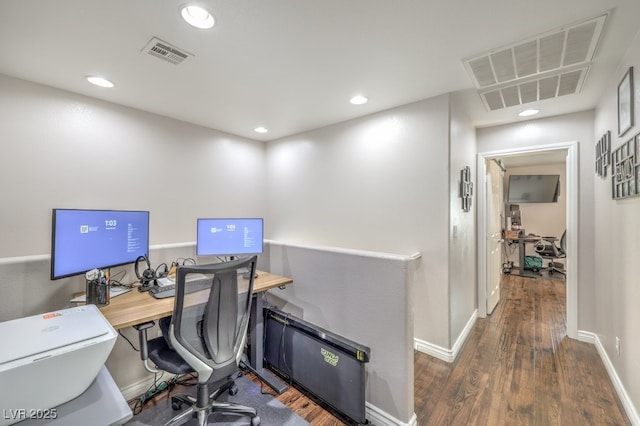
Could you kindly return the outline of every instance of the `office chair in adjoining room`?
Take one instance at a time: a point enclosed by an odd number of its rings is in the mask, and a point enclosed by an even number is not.
[[[176,274],[176,293],[173,312],[167,335],[147,341],[146,329],[154,325],[152,321],[138,326],[142,358],[148,371],[158,372],[147,363],[152,360],[156,367],[177,375],[197,372],[197,397],[181,394],[172,396],[172,407],[177,411],[184,403],[191,407],[169,421],[166,425],[179,425],[197,417],[199,426],[206,425],[209,414],[216,413],[250,416],[252,425],[260,425],[260,420],[255,409],[231,403],[216,401],[225,392],[234,395],[238,390],[232,378],[237,371],[246,343],[257,256],[245,259],[205,265],[179,267]],[[250,271],[247,280],[238,274],[241,269]],[[210,385],[223,383],[212,392]]]
[[[534,246],[537,253],[541,258],[549,260],[548,268],[546,268],[551,276],[555,272],[565,275],[566,271],[562,262],[556,262],[556,259],[566,258],[566,251],[565,247],[566,231],[562,235],[559,246],[555,243],[555,238],[543,239]]]

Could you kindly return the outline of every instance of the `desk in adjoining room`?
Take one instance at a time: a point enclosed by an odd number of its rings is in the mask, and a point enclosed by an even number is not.
[[[534,236],[525,236],[527,237],[511,238],[507,238],[506,240],[511,243],[518,243],[519,259],[518,271],[518,275],[524,277],[531,277],[533,278],[541,276],[533,272],[527,273],[525,269],[526,244],[534,244],[544,239],[542,237]]]

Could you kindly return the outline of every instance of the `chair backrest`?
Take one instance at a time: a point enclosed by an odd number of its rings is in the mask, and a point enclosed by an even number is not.
[[[257,257],[253,256],[249,258],[206,265],[183,266],[178,268],[176,274],[176,293],[172,321],[169,332],[170,339],[174,348],[191,367],[198,372],[198,382],[217,381],[229,376],[236,370],[245,346],[249,319]],[[250,273],[247,279],[238,273],[247,269]]]
[[[559,250],[552,239],[542,239],[535,243],[534,248],[538,255],[544,258],[553,258],[557,257],[559,253]]]
[[[566,254],[566,229],[561,236],[560,245],[561,253],[564,254]]]

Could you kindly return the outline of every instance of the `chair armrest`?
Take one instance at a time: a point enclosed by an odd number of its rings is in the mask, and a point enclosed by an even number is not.
[[[153,327],[155,324],[154,320],[132,326],[138,331],[139,342],[140,348],[140,357],[142,361],[146,363],[148,356],[147,333],[147,329]]]
[[[152,321],[148,321],[140,324],[133,325],[134,328],[139,331],[142,330],[146,330],[146,329],[154,326],[156,322]]]
[[[132,326],[138,331],[140,351],[140,357],[143,362],[145,370],[152,373],[158,373],[158,370],[148,365],[148,354],[147,333],[147,329],[153,327],[155,324],[154,320]]]

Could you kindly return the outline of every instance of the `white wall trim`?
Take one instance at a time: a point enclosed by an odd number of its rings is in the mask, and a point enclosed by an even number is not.
[[[597,334],[580,330],[581,341],[593,343],[595,346],[605,367],[624,408],[626,414],[632,425],[640,425],[640,417],[632,401],[620,379],[611,360],[608,355]]]
[[[477,246],[477,301],[478,315],[482,318],[487,317],[487,267],[489,260],[489,254],[486,248],[487,226],[488,215],[487,208],[487,189],[486,191],[487,181],[486,177],[487,173],[486,161],[487,156],[482,153],[478,153],[476,170],[477,194],[476,198],[477,206],[476,210],[477,218],[477,222],[476,226],[477,230],[476,240]]]
[[[0,258],[0,265],[16,264],[34,262],[42,261],[46,260],[50,260],[51,256],[50,254],[38,254],[36,255],[32,255]],[[152,245],[150,245],[148,249],[152,250],[167,249],[184,247],[195,246],[196,242],[195,241],[191,242],[171,243]]]
[[[414,412],[412,416],[408,423],[403,422],[397,419],[370,403],[366,401],[365,405],[366,415],[367,420],[373,425],[378,426],[417,426],[417,417]]]
[[[175,248],[188,247],[195,246],[197,242],[193,241],[189,241],[191,242],[172,243],[158,244],[154,245],[150,245],[149,248],[151,250],[168,249]]]
[[[581,341],[586,343],[595,344],[595,334],[591,332],[580,330],[579,329],[577,340]]]
[[[566,208],[566,220],[567,226],[566,249],[567,253],[571,254],[571,261],[566,261],[566,292],[567,314],[567,335],[574,339],[578,337],[578,262],[579,214],[579,183],[578,142],[572,142],[568,148],[566,166],[567,203]]]
[[[50,260],[50,254],[42,254],[40,255],[32,255],[26,256],[12,257],[0,258],[0,265],[18,264],[25,263],[41,261]]]
[[[265,243],[271,243],[301,248],[335,252],[353,255],[373,256],[381,258],[404,260],[414,260],[418,259],[422,256],[420,252],[416,252],[410,255],[403,255],[388,253],[349,249],[332,247],[314,246],[299,244],[294,244],[278,241],[265,239]],[[9,264],[16,264],[48,260],[51,258],[51,254],[39,254],[13,257],[0,258],[0,265]],[[189,247],[197,245],[195,241],[171,243],[156,244],[148,246],[150,250],[156,250]]]
[[[451,349],[447,349],[431,343],[415,338],[414,339],[414,349],[426,354],[450,363],[454,362],[467,339],[478,317],[478,310],[475,310]]]
[[[454,361],[455,357],[452,350],[444,348],[440,346],[415,338],[414,339],[414,349],[418,351],[434,357],[446,362],[450,363]]]
[[[371,257],[385,259],[407,261],[415,260],[423,257],[419,251],[409,255],[405,255],[390,253],[371,251],[334,247],[324,246],[319,246],[300,244],[274,240],[265,239],[264,243],[278,245],[284,247],[288,247],[299,248],[308,250],[325,251],[336,253],[359,256]]]
[[[560,150],[567,150],[567,159],[566,164],[567,174],[566,178],[567,194],[567,235],[566,240],[567,252],[576,253],[579,246],[578,223],[579,178],[578,169],[578,141],[573,141],[527,147],[490,151],[478,153],[477,160],[477,202],[478,232],[477,236],[478,298],[478,315],[486,318],[486,290],[487,286],[486,267],[488,253],[486,249],[486,222],[487,218],[486,191],[486,169],[485,160],[503,156],[529,154]],[[578,275],[578,256],[575,255],[571,262],[567,262],[566,288],[567,296],[567,335],[571,338],[578,339],[577,319],[578,315],[578,289],[577,285]]]
[[[467,339],[472,330],[478,316],[478,310],[476,309],[472,314],[470,318],[462,331],[456,340],[452,348],[453,352],[454,360],[458,355]]]

